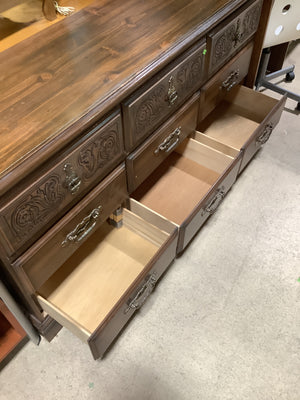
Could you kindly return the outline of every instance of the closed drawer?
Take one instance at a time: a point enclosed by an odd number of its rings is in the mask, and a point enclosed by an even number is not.
[[[81,201],[29,249],[13,263],[14,269],[19,273],[25,274],[27,278],[35,289],[39,288],[80,246],[90,236],[127,197],[127,189],[125,167],[123,163],[107,177],[90,193]]]
[[[230,151],[242,151],[243,155],[240,171],[241,172],[254,155],[269,138],[273,129],[279,121],[286,99],[285,95],[280,101],[263,94],[252,90],[243,86],[239,86],[227,93],[223,100],[198,126],[199,131],[214,141],[218,149],[220,144],[224,149],[224,145]]]
[[[81,198],[90,189],[96,184],[125,158],[123,146],[121,117],[118,112],[107,119],[90,131],[78,142],[66,152],[51,162],[51,166],[46,166],[38,172],[38,177],[22,183],[24,189],[19,192],[15,189],[8,199],[3,199],[4,204],[1,208],[1,219],[2,237],[5,241],[4,246],[8,256],[18,255],[46,231],[48,227]]]
[[[95,359],[101,357],[125,324],[144,303],[162,274],[175,257],[177,232],[173,225],[163,220],[163,231],[151,223],[151,215],[147,214],[149,221],[139,216],[138,209],[142,207],[137,204],[134,213],[127,209],[123,209],[123,224],[121,228],[115,228],[106,223],[96,232],[89,239],[38,291],[37,297],[41,306],[50,316],[88,343]]]
[[[197,124],[198,104],[199,94],[196,94],[169,120],[151,136],[151,137],[126,159],[126,164],[128,176],[128,183],[129,193],[135,190],[174,149],[189,135],[194,132]]]
[[[201,43],[196,45],[165,70],[154,78],[150,83],[145,86],[131,97],[123,105],[124,118],[125,146],[127,151],[131,151],[144,139],[152,132],[188,98],[193,92],[200,88],[204,78],[204,56],[205,43]]]
[[[208,54],[207,61],[207,67],[209,76],[215,72],[239,50],[255,33],[258,27],[263,0],[254,0],[249,6],[249,2],[235,13],[227,19],[207,36],[207,50]]]
[[[199,111],[199,121],[203,120],[222,100],[226,95],[230,91],[245,78],[248,72],[253,48],[253,43],[251,42],[246,46],[201,88],[200,104]]]
[[[229,155],[215,149],[197,140],[196,135],[194,139],[188,138],[177,147],[137,190],[131,196],[149,209],[169,220],[179,227],[179,235],[177,253],[181,252],[206,220],[217,208],[236,179],[241,159],[239,152]]]

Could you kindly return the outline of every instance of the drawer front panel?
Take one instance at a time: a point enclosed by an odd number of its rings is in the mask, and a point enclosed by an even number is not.
[[[230,20],[226,20],[217,30],[208,35],[207,40],[207,47],[209,56],[208,63],[208,74],[210,75],[222,66],[233,54],[237,52],[256,31],[258,27],[263,0],[256,0],[249,6],[244,7],[231,17]]]
[[[214,186],[188,219],[183,224],[179,233],[177,253],[181,253],[186,246],[209,217],[215,212],[227,193],[235,182],[241,163],[242,155],[240,154],[233,162],[230,166],[219,179]]]
[[[192,99],[185,104],[180,110],[145,143],[132,154],[128,157],[126,161],[128,177],[128,183],[129,193],[135,190],[154,170],[187,136],[194,132],[197,123],[198,105],[199,94],[195,94]]]
[[[9,257],[14,254],[18,255],[37,239],[47,228],[52,223],[85,194],[88,190],[94,186],[124,158],[121,117],[118,113],[108,121],[92,130],[66,155],[61,157],[51,169],[46,171],[39,179],[28,185],[26,189],[5,205],[1,211],[3,234],[7,241],[6,249]]]
[[[250,62],[253,48],[253,43],[250,43],[239,53],[225,66],[206,84],[201,89],[199,116],[199,122],[203,120],[222,100],[231,89],[237,85],[244,79],[248,72]]]
[[[144,303],[149,294],[153,291],[154,287],[161,276],[170,264],[175,259],[177,240],[177,233],[170,236],[168,241],[165,245],[159,252],[154,262],[137,282],[135,288],[122,299],[117,310],[116,310],[108,316],[107,320],[103,322],[91,336],[88,342],[94,358],[95,359],[102,357],[106,351],[125,325],[134,314],[137,309]]]
[[[267,142],[271,135],[275,127],[279,121],[286,101],[286,96],[284,96],[278,103],[275,107],[255,131],[252,136],[242,148],[243,157],[239,173],[241,173],[246,166],[260,148]]]
[[[137,93],[134,97],[129,99],[127,103],[123,104],[124,118],[125,144],[126,150],[130,151],[161,124],[185,99],[199,88],[204,78],[204,56],[205,43],[198,45],[182,56],[170,70],[161,74],[141,91]]]
[[[25,272],[34,288],[37,289],[64,263],[93,232],[99,228],[101,224],[127,197],[127,189],[125,169],[124,165],[121,165],[106,178],[87,196],[77,205],[62,219],[13,264],[15,269],[21,268]]]

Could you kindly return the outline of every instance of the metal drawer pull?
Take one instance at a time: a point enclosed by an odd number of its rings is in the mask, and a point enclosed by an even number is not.
[[[61,244],[62,248],[66,246],[70,243],[78,243],[82,241],[94,228],[97,222],[97,218],[98,218],[102,210],[102,206],[100,206],[92,210],[90,214],[86,217],[77,225],[75,229],[68,234],[67,235],[65,239]]]
[[[174,78],[172,75],[169,80],[169,87],[167,95],[167,100],[169,104],[169,107],[171,107],[174,105],[178,98],[178,96],[174,83]]]
[[[234,70],[236,71],[232,71],[225,81],[223,81],[222,86],[222,88],[226,89],[226,91],[230,91],[238,82],[239,74],[239,69]]]
[[[131,300],[127,307],[124,311],[125,314],[129,312],[131,310],[138,310],[145,302],[148,297],[154,289],[155,286],[157,281],[155,272],[149,276],[149,277],[142,287],[138,292],[135,297]]]
[[[175,148],[178,143],[180,139],[181,129],[181,127],[178,127],[166,138],[164,140],[155,150],[154,153],[157,157],[158,156],[160,151],[164,151],[166,153],[170,152],[171,150]]]
[[[64,171],[66,175],[65,186],[71,193],[71,194],[75,194],[78,191],[81,184],[81,180],[76,173],[70,163],[68,163],[64,165]]]
[[[210,214],[211,215],[214,213],[223,200],[225,196],[225,192],[223,188],[222,188],[220,189],[219,189],[214,197],[210,202],[205,208],[205,212]]]
[[[256,142],[257,145],[262,145],[267,142],[270,137],[273,130],[273,125],[274,124],[271,123],[267,124],[263,132],[257,137]]]

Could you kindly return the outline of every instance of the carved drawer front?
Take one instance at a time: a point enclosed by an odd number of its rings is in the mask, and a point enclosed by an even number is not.
[[[224,152],[217,150],[201,140],[196,131],[193,138],[186,138],[176,149],[139,187],[132,195],[133,198],[154,212],[173,222],[179,229],[179,235],[177,253],[181,253],[186,246],[209,216],[214,213],[235,181],[241,161],[241,155],[238,151],[229,153],[224,148]]]
[[[16,271],[24,273],[30,281],[32,286],[37,289],[94,233],[116,208],[118,208],[127,197],[127,188],[124,162],[106,178],[55,225],[31,247],[14,262],[13,266]]]
[[[54,222],[69,208],[73,205],[90,189],[94,186],[120,162],[125,158],[123,146],[121,117],[118,113],[113,116],[87,133],[78,143],[57,159],[52,162],[52,166],[41,171],[37,179],[32,179],[20,193],[13,193],[13,198],[4,205],[1,210],[2,227],[4,231],[3,236],[6,240],[5,246],[8,256],[18,255],[37,239]]]
[[[127,175],[129,193],[136,189],[153,171],[157,167],[158,167],[165,158],[169,156],[172,151],[189,135],[194,132],[197,124],[198,106],[199,93],[197,93],[172,117],[160,128],[144,143],[126,159]]]
[[[254,35],[258,27],[263,0],[255,0],[249,6],[249,2],[226,20],[212,32],[207,37],[207,50],[208,54],[207,61],[208,74],[210,75],[218,69],[235,53]]]
[[[257,151],[269,138],[273,129],[279,121],[285,102],[285,96],[279,101],[263,94],[252,90],[243,86],[237,86],[232,91],[228,92],[220,104],[199,124],[198,129],[208,138],[206,139],[212,141],[219,147],[226,148],[228,152],[242,151],[243,156],[240,173]]]
[[[199,111],[199,122],[205,118],[222,100],[227,94],[245,78],[248,72],[250,62],[253,48],[253,43],[251,42],[246,46],[216,74],[201,88],[200,104]]]
[[[139,204],[129,204],[129,208],[133,208],[134,212],[129,209],[123,209],[123,225],[118,229],[106,223],[87,240],[44,285],[39,288],[37,298],[43,309],[53,318],[83,340],[87,342],[95,359],[101,357],[125,324],[144,303],[153,290],[160,277],[175,257],[177,240],[177,230],[171,223],[151,214]]]
[[[159,74],[149,83],[131,97],[123,105],[124,118],[125,146],[127,151],[133,150],[145,138],[152,132],[187,99],[187,97],[199,89],[204,78],[204,56],[205,42],[195,46]]]

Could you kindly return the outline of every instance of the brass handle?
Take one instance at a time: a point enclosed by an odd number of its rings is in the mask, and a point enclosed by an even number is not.
[[[64,171],[66,175],[65,186],[71,193],[71,194],[75,194],[79,189],[81,184],[81,180],[74,170],[71,164],[69,163],[68,163],[64,165]]]
[[[256,140],[256,144],[260,146],[267,142],[270,137],[273,130],[273,125],[274,124],[270,123],[266,125],[264,131],[258,136]]]
[[[230,91],[238,82],[239,74],[239,69],[236,70],[231,72],[225,81],[223,81],[222,86],[223,89],[226,89],[226,91]]]
[[[75,229],[68,234],[67,234],[65,239],[61,244],[62,248],[66,246],[70,243],[78,243],[82,241],[94,228],[97,222],[97,220],[102,210],[102,206],[100,206],[92,210],[90,214],[86,217],[77,225]]]
[[[155,286],[157,281],[155,273],[152,273],[133,299],[129,302],[128,306],[124,311],[125,314],[129,312],[131,310],[138,310],[145,302],[148,297],[154,289]]]
[[[216,194],[213,198],[205,208],[204,210],[205,212],[210,214],[211,215],[214,213],[223,200],[225,196],[225,193],[224,188],[219,188]],[[204,213],[203,214],[204,216]]]
[[[169,104],[169,107],[171,107],[174,105],[178,98],[178,96],[174,83],[174,78],[172,75],[169,80],[169,87],[167,95],[167,100]]]
[[[164,140],[155,150],[154,153],[157,157],[158,156],[160,151],[164,151],[166,153],[170,152],[173,148],[175,148],[178,143],[180,139],[181,129],[181,127],[178,127],[166,138]]]

